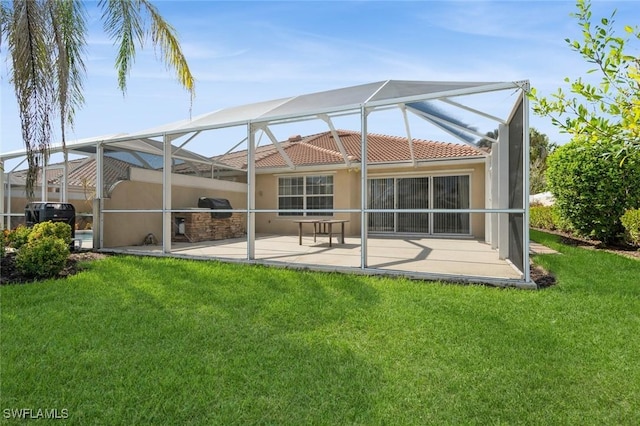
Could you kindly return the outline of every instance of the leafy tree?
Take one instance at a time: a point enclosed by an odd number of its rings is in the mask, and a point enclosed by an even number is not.
[[[547,168],[547,159],[557,146],[553,143],[550,142],[548,136],[534,128],[530,128],[530,192],[534,194],[545,191],[547,186],[545,176]]]
[[[550,142],[547,135],[532,127],[529,132],[530,146],[530,192],[534,194],[546,190],[545,172],[547,167],[546,160],[549,154],[556,148],[555,144]],[[484,148],[490,150],[492,145],[491,141],[484,138],[477,143],[478,147]],[[496,129],[487,133],[486,136],[497,140],[499,135],[499,130]]]
[[[26,149],[28,162],[27,191],[29,198],[33,197],[33,190],[39,166],[46,163],[52,135],[52,123],[58,118],[63,148],[65,143],[65,129],[67,125],[73,126],[75,112],[84,104],[83,85],[86,72],[84,62],[87,28],[87,15],[84,3],[79,0],[15,0],[0,2],[0,45],[8,51],[9,77],[14,87],[20,115],[22,136]],[[189,93],[192,100],[194,93],[194,80],[182,51],[174,29],[163,19],[158,10],[149,0],[101,0],[97,3],[101,10],[104,29],[117,46],[116,65],[119,89],[125,94],[127,77],[133,62],[137,48],[149,37],[166,65],[174,69],[179,82]]]
[[[537,114],[550,117],[553,124],[561,130],[574,136],[584,138],[593,143],[605,141],[609,147],[617,146],[620,153],[640,149],[640,57],[630,54],[639,48],[631,43],[640,41],[640,31],[638,27],[624,26],[625,37],[618,37],[614,28],[615,11],[607,18],[601,18],[598,24],[592,21],[591,3],[587,0],[577,0],[577,12],[573,14],[582,30],[583,41],[565,39],[570,48],[581,55],[587,62],[595,66],[587,72],[597,74],[601,77],[597,84],[591,83],[579,77],[571,81],[568,77],[564,80],[570,84],[570,95],[560,88],[550,98],[538,97],[535,89],[531,89],[529,96],[532,101],[533,111]]]

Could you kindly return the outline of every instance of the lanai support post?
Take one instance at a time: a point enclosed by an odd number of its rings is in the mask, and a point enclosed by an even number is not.
[[[491,152],[485,159],[485,204],[485,208],[492,209],[492,187],[493,183],[492,174],[492,167],[491,162],[492,156]],[[492,224],[491,220],[493,215],[494,214],[486,213],[484,214],[485,224],[485,243],[490,244],[492,243]],[[496,147],[494,143],[492,150]]]
[[[104,164],[103,160],[104,150],[103,144],[99,142],[96,146],[96,154],[95,158],[96,164],[96,193],[93,205],[93,248],[98,249],[103,248],[104,235],[103,237],[104,220],[102,211],[104,207],[103,201],[104,183],[103,179],[104,173]]]
[[[250,122],[247,127],[248,131],[247,138],[247,219],[247,260],[255,260],[255,184],[256,180],[255,175],[255,134],[253,126]]]
[[[44,160],[44,154],[43,156],[43,163],[41,169],[41,201],[45,201],[43,202],[49,201],[47,200],[48,192],[48,186],[46,176],[46,163]]]
[[[364,106],[361,109],[361,269],[367,268],[368,264],[368,216],[365,210],[368,208],[367,185],[367,116],[368,112]]]
[[[530,247],[529,217],[530,211],[529,196],[530,198],[530,151],[529,110],[529,101],[527,96],[523,96],[523,170],[523,206],[525,210],[523,216],[523,239],[522,243],[523,251],[524,278],[527,283],[531,281],[530,270],[530,259],[529,255]],[[529,84],[527,81],[524,89],[527,93],[529,90]]]
[[[7,218],[6,229],[12,229],[12,190],[13,192],[11,181],[11,172],[7,173],[6,192],[6,198],[7,200],[5,208],[7,213]]]
[[[63,177],[62,194],[61,200],[64,204],[68,202],[68,150],[65,148],[63,151],[64,160],[63,165],[63,174],[62,179]]]
[[[5,195],[4,168],[4,161],[0,159],[0,219],[1,217],[0,224],[0,230],[5,229],[5,217],[7,225],[6,228],[8,229],[10,228],[10,211],[7,212],[9,215],[4,216],[5,212],[5,206],[4,199]],[[9,199],[11,195],[9,190]]]
[[[500,162],[499,159],[502,141],[498,142],[500,143],[495,144],[490,155],[490,173],[491,177],[490,188],[491,195],[490,208],[494,209],[498,209],[499,205],[498,201],[499,197],[500,182],[499,167]],[[499,243],[499,224],[500,214],[494,213],[490,213],[491,243],[491,248],[497,251]]]
[[[162,221],[163,225],[162,240],[162,250],[165,255],[171,253],[172,225],[171,220],[172,198],[172,181],[171,177],[172,173],[172,146],[170,137],[166,133],[163,137],[163,216]]]

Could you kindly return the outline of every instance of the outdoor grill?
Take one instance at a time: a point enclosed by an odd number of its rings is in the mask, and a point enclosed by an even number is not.
[[[211,217],[215,219],[223,219],[232,217],[232,212],[215,212],[215,210],[228,210],[233,209],[228,199],[220,198],[214,198],[200,197],[198,201],[198,208],[208,208],[212,210]]]
[[[75,238],[75,209],[73,205],[68,203],[36,202],[29,202],[25,208],[25,221],[27,226],[32,226],[37,223],[50,221],[55,222],[63,222],[70,225],[72,238]]]

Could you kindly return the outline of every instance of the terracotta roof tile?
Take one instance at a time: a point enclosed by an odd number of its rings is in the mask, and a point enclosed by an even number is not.
[[[96,175],[96,161],[92,159],[83,164],[84,159],[69,160],[69,171],[68,176],[69,186],[76,187],[95,187]],[[111,182],[128,179],[129,173],[129,169],[133,164],[106,156],[104,158],[104,182]],[[49,185],[59,185],[62,178],[62,171],[59,167],[46,170],[46,175]],[[24,185],[26,180],[26,170],[21,170],[11,173],[12,185]],[[49,167],[60,166],[62,163],[49,164]],[[40,185],[40,177],[37,184]]]
[[[288,141],[280,144],[295,166],[331,164],[345,163],[337,143],[330,132],[306,136],[299,142]],[[401,162],[411,161],[411,152],[407,138],[401,137],[376,134],[368,135],[367,155],[369,164]],[[482,157],[487,154],[481,150],[467,145],[413,139],[413,150],[415,158],[419,161],[443,159]],[[350,161],[361,162],[361,132],[339,130],[338,136],[344,147]],[[259,147],[256,153],[256,168],[271,168],[286,167],[287,163],[273,146]],[[246,152],[236,154],[242,157],[246,158]]]

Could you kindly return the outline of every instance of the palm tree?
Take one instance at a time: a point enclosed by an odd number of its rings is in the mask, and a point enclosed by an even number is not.
[[[27,196],[32,198],[39,166],[47,163],[52,133],[53,122],[58,118],[64,150],[66,126],[73,126],[75,112],[84,104],[83,85],[86,73],[84,62],[87,28],[87,15],[84,3],[79,0],[15,0],[0,2],[0,46],[5,47],[8,53],[9,76],[14,88],[20,116],[22,137],[26,149],[28,165],[27,184]],[[117,45],[116,65],[119,89],[125,94],[126,82],[137,49],[149,37],[166,65],[174,69],[179,83],[187,90],[192,101],[194,94],[194,80],[180,46],[174,28],[163,19],[156,7],[147,0],[102,0],[98,2],[105,31]]]

